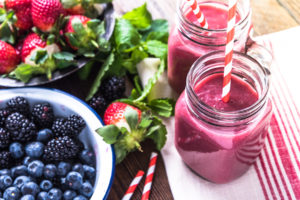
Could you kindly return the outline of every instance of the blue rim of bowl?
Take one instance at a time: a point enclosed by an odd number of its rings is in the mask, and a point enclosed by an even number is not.
[[[98,118],[102,125],[104,126],[103,120],[102,119],[95,110],[91,108],[88,104],[79,98],[73,95],[61,90],[53,88],[39,87],[24,87],[20,88],[12,88],[0,89],[0,91],[10,90],[21,89],[38,89],[49,90],[57,92],[73,98],[81,103],[85,106],[91,111],[92,111],[94,115]],[[112,186],[114,176],[115,172],[115,163],[116,165],[115,151],[113,145],[110,145],[112,150],[112,171],[111,176],[107,190],[103,198],[103,200],[106,200],[109,194],[110,190]]]

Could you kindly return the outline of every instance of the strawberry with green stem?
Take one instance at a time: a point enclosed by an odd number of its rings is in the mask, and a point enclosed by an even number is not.
[[[109,50],[109,43],[102,36],[105,32],[104,23],[97,19],[91,19],[82,15],[74,15],[69,18],[64,30],[65,32],[66,39],[72,49],[77,50],[78,55],[83,55],[86,57],[95,57],[95,51],[103,51],[105,52]]]
[[[31,15],[31,0],[5,0],[5,6],[6,10],[11,10],[15,13],[17,20],[14,24],[15,26],[21,30],[29,30],[33,25]]]
[[[137,149],[142,152],[141,142],[148,138],[152,139],[156,143],[156,147],[159,151],[163,147],[166,141],[166,129],[162,122],[159,118],[148,111],[143,112],[139,109],[128,104],[119,102],[115,102],[110,105],[105,112],[104,117],[105,126],[96,130],[103,138],[106,143],[110,144],[114,144],[114,147],[116,155],[116,160],[118,164],[125,158],[127,154]]]
[[[61,3],[60,0],[32,0],[32,3],[31,12],[33,24],[40,30],[44,32],[52,32],[56,29],[59,29],[60,22],[63,11],[63,8]]]
[[[11,76],[20,80],[24,82],[28,82],[33,75],[40,74],[46,74],[49,80],[52,78],[52,73],[55,69],[67,67],[73,64],[74,55],[66,52],[61,52],[60,47],[56,43],[52,43],[48,41],[44,41],[39,35],[35,33],[30,33],[24,40],[22,48],[21,55],[23,63],[18,66],[10,75]]]
[[[19,62],[19,59],[15,49],[14,48],[14,47],[9,44],[5,42],[0,40],[0,74],[6,74],[10,72],[16,67]]]

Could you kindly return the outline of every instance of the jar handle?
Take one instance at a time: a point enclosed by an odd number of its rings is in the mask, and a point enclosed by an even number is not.
[[[271,43],[270,43],[266,41],[258,41],[254,39],[253,38],[252,34],[250,33],[246,43],[245,53],[253,58],[257,61],[263,66],[266,71],[268,75],[271,75],[271,68],[273,61],[273,54],[272,50]]]

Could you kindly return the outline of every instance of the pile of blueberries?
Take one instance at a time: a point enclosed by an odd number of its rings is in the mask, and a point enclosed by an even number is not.
[[[59,118],[60,123],[55,124],[56,116],[50,117],[52,121],[50,126],[41,128],[41,126],[31,117],[32,113],[22,113],[16,114],[15,110],[11,110],[8,106],[0,110],[0,120],[4,121],[2,129],[0,122],[0,140],[2,140],[0,146],[0,200],[85,200],[90,199],[94,191],[93,188],[96,173],[95,168],[95,156],[92,150],[86,149],[78,137],[79,133],[71,136],[65,135],[72,129],[72,133],[79,132],[85,127],[85,123],[81,117],[72,115],[68,118]],[[31,136],[29,141],[25,141],[13,135],[12,131],[5,125],[12,122],[11,115],[20,117],[24,115],[29,119],[30,123],[22,123],[16,125],[25,125],[29,127],[20,127],[22,134],[27,137],[30,131]],[[46,104],[41,104],[35,107],[41,107],[38,112],[43,116],[49,117],[49,113],[45,115],[45,111],[52,110],[51,104]],[[21,108],[25,102],[26,106],[29,106],[27,100],[20,97],[16,97],[20,99],[13,99],[15,107]],[[59,135],[55,129],[64,131],[63,135]],[[7,116],[3,116],[3,110],[7,110]],[[1,145],[7,147],[1,149]],[[43,107],[42,105],[48,105]]]

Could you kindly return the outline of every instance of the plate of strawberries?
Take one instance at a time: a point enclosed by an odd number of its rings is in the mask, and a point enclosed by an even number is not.
[[[109,40],[113,33],[115,21],[113,7],[110,0],[5,0],[0,0],[0,86],[11,87],[18,87],[40,85],[60,79],[86,66],[90,66],[97,62],[102,62],[107,56],[111,49]]]

